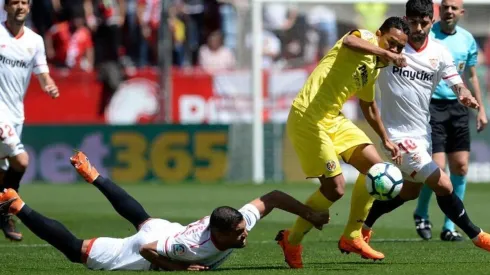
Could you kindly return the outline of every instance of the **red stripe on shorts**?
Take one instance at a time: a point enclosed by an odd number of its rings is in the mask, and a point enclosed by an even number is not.
[[[89,256],[89,254],[95,241],[98,238],[92,238],[94,239],[90,239],[86,250],[84,254],[82,256],[82,262],[86,264]]]

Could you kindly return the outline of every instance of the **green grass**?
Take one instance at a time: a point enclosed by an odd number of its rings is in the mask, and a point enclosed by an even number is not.
[[[470,241],[458,243],[442,243],[438,238],[443,218],[433,199],[430,214],[434,224],[434,240],[428,242],[418,241],[414,228],[411,214],[415,206],[414,202],[409,203],[396,211],[382,218],[376,226],[373,247],[385,253],[386,257],[384,261],[375,263],[364,260],[356,255],[342,255],[337,248],[337,242],[348,215],[350,196],[346,196],[332,207],[332,222],[321,231],[312,231],[304,241],[304,252],[305,270],[291,270],[287,269],[280,251],[273,241],[277,231],[292,224],[294,216],[279,211],[274,212],[259,223],[249,236],[249,244],[247,248],[235,252],[225,264],[216,272],[224,274],[332,274],[340,273],[361,274],[464,274],[490,274],[490,254],[474,247]],[[238,207],[267,191],[278,188],[293,195],[303,201],[316,188],[313,184],[293,185],[238,185],[188,185],[125,185],[126,190],[140,201],[151,215],[183,223],[188,223],[210,213],[215,206],[227,205]],[[33,208],[49,217],[54,218],[62,222],[80,238],[90,238],[99,236],[126,237],[134,232],[132,226],[116,214],[103,196],[93,187],[86,184],[74,185],[48,185],[40,184],[23,186],[21,192],[23,199]],[[1,274],[94,274],[83,266],[70,263],[61,253],[48,246],[34,246],[45,243],[29,232],[23,225],[19,225],[25,236],[23,243],[12,243],[6,240],[0,240]],[[467,192],[466,201],[467,209],[474,222],[485,229],[490,230],[489,210],[490,185],[470,185]],[[128,274],[132,272],[118,272],[118,274]]]

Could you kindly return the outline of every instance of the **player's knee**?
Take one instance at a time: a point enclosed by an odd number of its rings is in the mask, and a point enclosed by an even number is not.
[[[320,190],[325,197],[329,200],[333,202],[339,200],[344,195],[345,191],[345,181],[341,173],[340,175],[333,177],[329,178],[321,177],[320,179],[321,187],[320,185]]]
[[[432,175],[427,178],[426,182],[431,188],[437,196],[445,196],[451,194],[453,191],[453,187],[450,180],[448,175],[440,170],[435,171]]]
[[[468,163],[464,162],[458,162],[450,164],[450,170],[451,174],[462,176],[466,176],[468,171]]]

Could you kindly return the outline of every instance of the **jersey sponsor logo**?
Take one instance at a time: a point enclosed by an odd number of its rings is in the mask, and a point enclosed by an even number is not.
[[[184,245],[180,244],[173,244],[172,247],[172,253],[177,256],[181,256],[185,254],[186,250]]]
[[[423,71],[413,71],[404,69],[399,67],[393,66],[392,74],[399,75],[408,79],[413,80],[432,81],[435,73],[431,73]]]
[[[368,80],[368,75],[367,68],[365,64],[361,64],[357,69],[357,73],[356,71],[353,76],[359,87],[363,87],[367,84]]]
[[[30,63],[27,62],[23,60],[16,60],[10,59],[2,55],[0,55],[0,63],[11,66],[12,68],[19,67],[26,69],[28,69],[30,64]]]

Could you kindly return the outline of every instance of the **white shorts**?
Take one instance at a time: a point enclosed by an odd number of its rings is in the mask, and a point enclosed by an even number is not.
[[[432,146],[430,137],[425,137],[416,137],[394,138],[390,140],[398,146],[402,155],[402,164],[398,167],[401,171],[405,180],[413,182],[425,183],[426,179],[439,168],[436,163],[432,160]],[[391,159],[391,152],[384,150],[385,155]]]
[[[1,138],[0,147],[0,169],[6,171],[8,168],[8,162],[7,158],[12,157],[18,155],[23,152],[25,152],[24,146],[21,142],[20,137],[22,131],[23,125],[21,124],[16,125],[12,126],[9,122],[0,122],[0,140]]]
[[[151,219],[144,224],[136,234],[127,238],[107,238],[105,237],[92,239],[87,249],[85,257],[86,259],[86,265],[89,269],[96,270],[137,270],[141,271],[150,269],[151,264],[141,256],[139,251],[141,246],[155,241],[171,234],[175,234],[185,227],[177,223],[172,223],[162,219]]]

